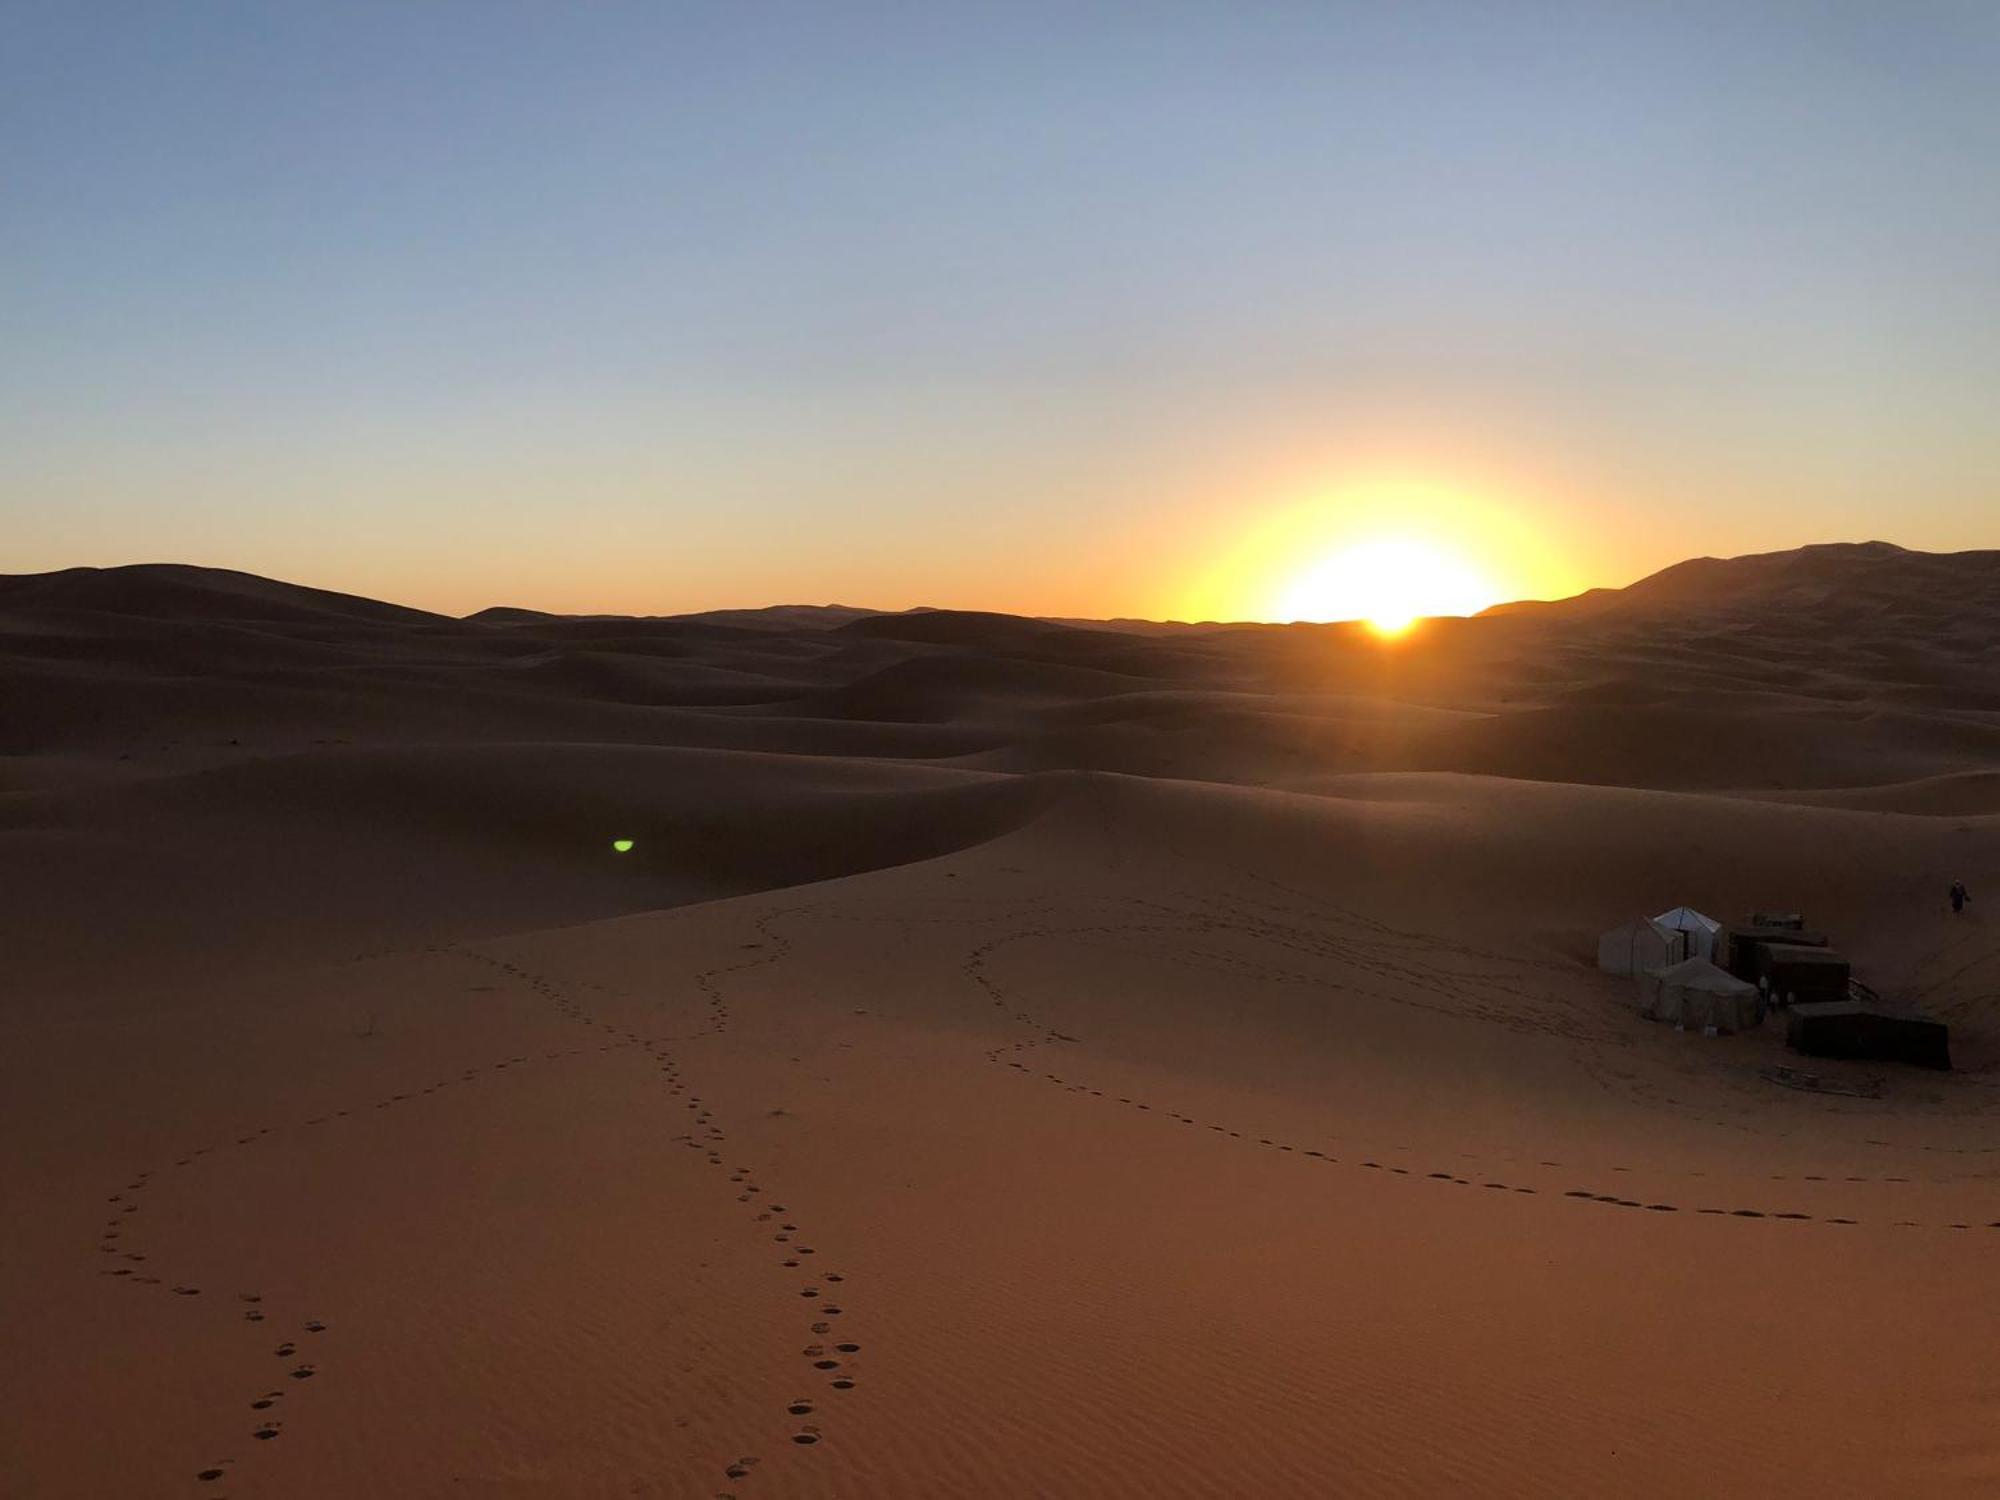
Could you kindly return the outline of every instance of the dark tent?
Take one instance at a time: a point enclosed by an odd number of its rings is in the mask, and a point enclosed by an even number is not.
[[[1739,979],[1755,982],[1759,976],[1758,956],[1761,946],[1772,943],[1809,947],[1825,947],[1828,940],[1824,934],[1794,928],[1737,924],[1726,929],[1715,961]]]
[[[1748,926],[1790,930],[1796,932],[1803,931],[1805,926],[1803,916],[1797,913],[1781,912],[1759,912],[1752,913]]]
[[[1894,1013],[1853,1001],[1801,1004],[1793,1008],[1787,1022],[1787,1044],[1797,1051],[1816,1056],[1894,1060],[1937,1069],[1949,1069],[1948,1026],[1929,1017]]]
[[[1786,1004],[1845,1001],[1848,997],[1849,963],[1845,957],[1828,948],[1766,942],[1758,942],[1755,979],[1765,984],[1774,999]]]

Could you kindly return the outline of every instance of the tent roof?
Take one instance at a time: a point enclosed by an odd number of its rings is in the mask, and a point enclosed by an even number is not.
[[[1642,916],[1620,924],[1608,930],[1603,936],[1608,937],[1642,928],[1651,928],[1663,939],[1671,939],[1674,929],[1664,926],[1654,919]]]
[[[1704,958],[1693,957],[1653,972],[1653,977],[1662,983],[1713,993],[1737,993],[1755,990],[1755,986],[1742,981]]]
[[[1768,942],[1763,945],[1764,951],[1773,962],[1795,965],[1847,966],[1848,962],[1844,956],[1826,947],[1774,943]]]
[[[1703,928],[1710,932],[1720,932],[1722,923],[1688,906],[1682,905],[1660,914],[1651,920],[1667,928],[1684,930]]]

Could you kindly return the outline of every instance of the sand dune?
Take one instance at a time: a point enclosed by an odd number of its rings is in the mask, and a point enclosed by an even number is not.
[[[0,580],[0,934],[11,962],[1,1017],[0,1495],[829,1496],[1983,1493],[2000,1480],[1986,1351],[2000,1332],[1986,1289],[2000,1246],[2000,939],[1986,909],[2000,898],[2000,567],[1992,553],[1933,559],[1873,544],[1674,568],[1630,590],[1436,625],[1394,645],[1342,627],[1101,628],[939,610],[887,615],[838,607],[630,621],[491,610],[464,622],[202,569],[142,568]],[[1952,1023],[1955,1072],[1816,1063],[1865,1097],[1779,1087],[1782,1027],[1708,1040],[1645,1022],[1591,956],[1600,929],[1682,900],[1724,916],[1795,906],[1833,934],[1870,984]],[[1957,919],[1941,899],[1954,876],[1975,892]]]

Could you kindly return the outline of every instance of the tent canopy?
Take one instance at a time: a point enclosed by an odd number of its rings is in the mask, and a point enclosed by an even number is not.
[[[1684,934],[1686,949],[1690,955],[1713,960],[1722,931],[1722,925],[1719,921],[1683,904],[1656,916],[1652,920],[1661,927]]]
[[[1598,946],[1598,967],[1614,974],[1641,975],[1676,962],[1686,955],[1685,937],[1681,933],[1664,927],[1648,918],[1641,917],[1601,935]]]
[[[1735,977],[1711,962],[1697,957],[1690,957],[1646,976],[1654,980],[1704,992],[1721,994],[1756,993],[1756,987]]]
[[[1639,977],[1640,1013],[1647,1018],[1674,1022],[1689,1028],[1714,1026],[1720,1033],[1746,1030],[1759,1022],[1757,988],[1732,976],[1706,959],[1693,957]]]

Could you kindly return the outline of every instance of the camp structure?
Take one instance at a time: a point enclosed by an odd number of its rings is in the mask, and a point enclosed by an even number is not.
[[[1914,1014],[1900,1014],[1857,1001],[1800,1004],[1792,1009],[1787,1021],[1787,1044],[1795,1050],[1811,1055],[1841,1058],[1896,1060],[1930,1068],[1950,1068],[1948,1026],[1934,1019]]]
[[[1736,924],[1723,929],[1715,961],[1736,977],[1753,983],[1759,978],[1759,952],[1763,946],[1774,943],[1793,946],[1824,947],[1828,940],[1824,934],[1797,928]]]
[[[1683,934],[1685,956],[1712,961],[1716,959],[1722,931],[1722,923],[1684,905],[1653,917],[1652,921],[1663,927]]]
[[[1847,1001],[1851,966],[1845,957],[1826,947],[1765,942],[1757,944],[1756,978],[1777,1002],[1787,1004]]]
[[[1642,916],[1604,933],[1598,943],[1598,967],[1608,973],[1637,976],[1675,963],[1687,955],[1683,935]]]
[[[1704,957],[1689,957],[1668,967],[1637,976],[1640,1014],[1646,1018],[1673,1023],[1688,1029],[1714,1029],[1721,1034],[1747,1030],[1761,1022],[1758,988],[1727,973]]]

